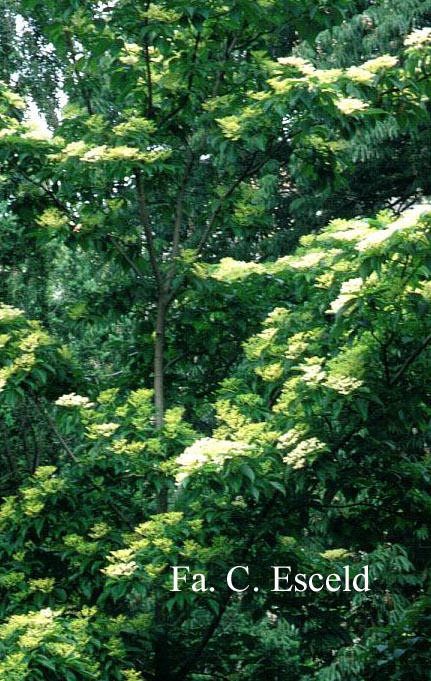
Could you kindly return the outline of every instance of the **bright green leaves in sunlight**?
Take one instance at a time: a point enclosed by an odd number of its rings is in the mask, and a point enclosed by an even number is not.
[[[346,456],[343,444],[355,440],[355,448],[368,448],[375,438],[379,450],[396,451],[401,437],[397,429],[393,441],[385,431],[386,440],[378,445],[379,434],[370,427],[370,415],[377,428],[379,410],[386,414],[388,407],[385,401],[396,401],[406,388],[415,392],[428,367],[429,324],[431,317],[429,276],[431,276],[429,222],[426,206],[418,206],[397,219],[385,214],[374,220],[335,221],[319,235],[302,237],[303,246],[296,253],[272,263],[256,265],[226,260],[210,269],[210,275],[236,286],[239,279],[253,278],[250,295],[262,285],[266,277],[276,276],[284,281],[288,297],[286,307],[273,309],[262,330],[243,346],[247,359],[240,371],[240,375],[252,369],[258,378],[257,390],[271,402],[273,417],[266,416],[258,428],[249,415],[258,403],[237,395],[228,401],[228,407],[220,414],[223,437],[243,438],[266,454],[265,440],[271,441],[290,468],[301,469],[316,462],[317,469],[332,471],[338,456]],[[415,394],[414,405],[401,407],[393,414],[389,432],[398,424],[408,441],[412,427],[422,435],[424,449],[428,430],[427,388]],[[191,468],[203,464],[208,456],[203,449],[184,453],[184,460]],[[224,458],[214,455],[214,462],[222,464],[227,455],[232,459],[236,453],[221,442]],[[256,452],[243,451],[242,455],[257,461]],[[246,382],[256,390],[256,383],[249,377]],[[266,410],[261,402],[262,415]]]
[[[46,383],[50,375],[54,374],[54,368],[48,363],[54,359],[53,341],[42,329],[38,322],[27,322],[22,311],[7,305],[1,304],[0,309],[0,348],[1,352],[0,371],[0,398],[5,402],[15,401],[28,389],[37,390]]]

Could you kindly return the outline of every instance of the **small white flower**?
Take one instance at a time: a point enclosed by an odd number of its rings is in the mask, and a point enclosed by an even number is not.
[[[410,47],[419,47],[427,43],[431,42],[431,27],[425,27],[421,29],[416,29],[410,34],[406,37],[404,41],[404,45]]]
[[[335,103],[337,108],[346,115],[354,114],[355,113],[367,109],[369,105],[365,102],[357,98],[344,98]]]
[[[304,468],[308,460],[314,459],[315,455],[328,449],[326,444],[317,438],[313,437],[302,441],[288,454],[283,459],[283,461],[295,469],[299,469]]]
[[[53,617],[54,613],[51,608],[46,608],[41,610],[40,611],[40,615],[42,615],[42,616],[50,619]]]
[[[398,58],[394,56],[389,55],[385,54],[375,58],[368,61],[363,64],[361,68],[366,70],[372,73],[375,73],[380,70],[386,68],[392,68],[398,64]]]
[[[346,70],[346,74],[349,78],[355,82],[360,83],[371,83],[374,79],[374,74],[369,70],[363,67],[353,66]]]
[[[55,403],[57,406],[68,407],[72,407],[89,408],[93,405],[87,397],[79,395],[75,393],[71,393],[63,395],[56,400]]]
[[[315,68],[311,63],[300,57],[294,56],[287,57],[281,57],[276,60],[283,66],[288,66],[293,67],[297,69],[304,75],[310,75],[315,72]]]
[[[182,468],[176,475],[176,481],[178,485],[183,479],[203,466],[207,464],[214,464],[220,467],[225,460],[229,459],[238,454],[242,454],[251,449],[251,446],[243,442],[226,440],[218,440],[214,438],[202,438],[186,448],[182,454],[176,459],[176,463]]]

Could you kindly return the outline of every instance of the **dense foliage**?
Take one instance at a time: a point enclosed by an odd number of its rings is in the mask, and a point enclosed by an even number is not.
[[[429,2],[348,2],[233,0],[227,3],[93,2],[18,0],[4,5],[6,21],[1,32],[0,153],[2,164],[0,207],[0,430],[2,473],[0,480],[0,677],[14,681],[118,681],[203,679],[324,681],[429,678],[430,578],[430,388],[425,379],[431,367],[431,211],[427,205],[431,38]],[[370,591],[276,591],[272,566],[290,566],[293,573],[356,576],[369,566]],[[30,96],[51,126],[44,134],[25,118]],[[190,572],[176,591],[172,566],[189,566]],[[250,566],[235,572],[236,591],[227,587],[226,576],[233,566]]]

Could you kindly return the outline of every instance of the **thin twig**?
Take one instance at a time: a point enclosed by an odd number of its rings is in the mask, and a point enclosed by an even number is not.
[[[126,261],[129,265],[139,280],[143,279],[143,274],[130,257],[125,250],[122,245],[120,241],[115,238],[112,234],[108,234],[108,238],[114,246]]]
[[[175,219],[171,255],[171,260],[174,260],[179,254],[182,221],[185,193],[190,176],[191,171],[195,160],[193,156],[191,156],[188,161],[185,168],[180,186],[177,197],[175,213]]]
[[[60,443],[64,450],[75,463],[79,463],[78,459],[69,445],[60,432],[47,410],[46,410],[40,405],[40,401],[33,396],[32,400],[36,407],[36,408],[45,420]],[[112,501],[108,499],[107,504],[118,518],[127,525],[130,529],[134,530],[135,526]],[[91,479],[91,486],[100,493],[105,496],[105,490],[94,481],[94,479]]]
[[[209,219],[206,227],[199,241],[197,252],[200,255],[210,236],[214,226],[214,224],[225,203],[231,196],[241,183],[247,178],[252,176],[267,163],[269,157],[267,156],[255,165],[253,163],[258,152],[254,152],[252,155],[250,160],[245,169],[231,185],[227,191],[222,196],[219,200]]]
[[[40,405],[40,401],[36,398],[32,399],[37,409],[42,416],[45,420],[69,457],[76,463],[78,463],[78,460],[73,451],[58,429],[54,421],[51,417],[49,413]]]
[[[181,111],[187,104],[191,95],[196,70],[196,66],[198,50],[201,37],[201,33],[199,31],[196,37],[192,56],[190,72],[189,74],[186,91],[177,106],[164,117],[160,120],[159,129],[161,129],[164,125]]]
[[[429,334],[414,352],[407,358],[403,364],[390,381],[388,386],[393,387],[404,374],[408,368],[423,351],[431,342],[431,334]]]

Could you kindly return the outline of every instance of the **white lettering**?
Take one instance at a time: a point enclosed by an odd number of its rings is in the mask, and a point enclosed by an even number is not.
[[[188,573],[190,570],[189,566],[170,566],[173,571],[173,582],[174,586],[173,587],[170,591],[180,591],[179,587],[178,586],[178,581],[180,580],[186,582],[187,577],[186,575],[180,576],[179,577],[178,571],[181,570],[186,570]]]
[[[289,592],[292,590],[292,586],[284,589],[280,588],[280,580],[285,580],[288,584],[289,576],[291,575],[280,575],[280,570],[287,570],[290,574],[291,570],[291,566],[272,566],[274,571],[274,588],[271,590],[274,592]]]
[[[230,589],[238,593],[245,591],[249,588],[249,585],[241,589],[236,588],[233,584],[232,579],[233,575],[235,571],[240,569],[245,571],[247,575],[249,574],[249,570],[248,566],[234,566],[234,567],[230,569],[227,575],[226,581],[229,588]]]

